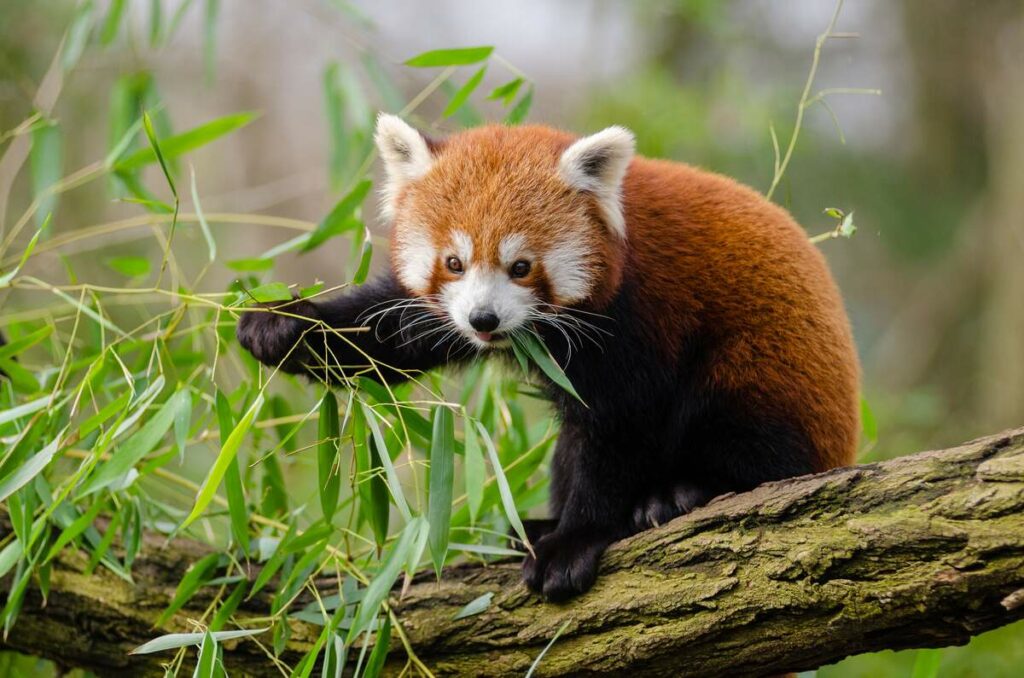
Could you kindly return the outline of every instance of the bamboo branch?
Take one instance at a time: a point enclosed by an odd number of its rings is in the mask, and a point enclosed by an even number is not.
[[[951,448],[764,485],[748,493],[723,497],[689,515],[613,546],[603,561],[598,583],[590,593],[565,605],[544,604],[522,586],[517,563],[449,568],[441,582],[418,581],[393,608],[420,660],[438,675],[522,675],[563,624],[566,629],[544,656],[535,675],[598,674],[736,676],[807,670],[860,652],[963,644],[973,635],[1024,618],[1024,428]],[[85,556],[68,551],[54,565],[48,603],[43,607],[37,590],[29,594],[8,642],[11,647],[106,675],[159,673],[160,656],[129,657],[127,650],[159,633],[152,626],[185,568],[205,551],[197,543],[180,540],[163,549],[154,537],[133,569],[134,586],[103,571],[84,576]],[[244,639],[224,652],[227,665],[245,675],[280,675],[259,644]],[[320,628],[296,621],[282,659],[291,666],[313,643]],[[187,618],[198,619],[210,600],[199,596],[170,623],[173,630],[187,629]],[[458,620],[452,618],[465,604],[489,592],[494,598],[483,613]],[[256,597],[239,610],[237,621],[266,614],[267,597]],[[407,662],[399,641],[394,637],[386,673],[399,673]]]

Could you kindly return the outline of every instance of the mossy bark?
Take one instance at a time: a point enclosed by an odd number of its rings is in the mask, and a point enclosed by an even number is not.
[[[598,674],[731,676],[760,675],[809,669],[861,652],[965,643],[972,635],[1024,618],[1024,428],[951,448],[764,485],[748,493],[723,497],[689,515],[613,546],[604,558],[598,583],[590,593],[565,605],[544,604],[521,585],[518,564],[452,567],[441,580],[415,583],[395,608],[420,659],[438,675],[521,676],[560,627],[568,624],[539,666],[536,675]],[[69,553],[54,568],[50,598],[44,609],[37,594],[30,595],[8,643],[19,650],[104,672],[157,670],[155,658],[128,658],[125,651],[158,633],[151,628],[185,567],[197,557],[198,545],[175,541],[165,549],[152,548],[134,570],[135,586],[102,572],[85,577],[82,556]],[[226,652],[227,663],[246,674],[277,675],[277,671],[257,644],[243,640]],[[291,663],[309,646],[319,628],[297,624],[283,660]],[[451,618],[463,605],[485,593],[494,593],[490,607],[481,614],[456,621]],[[387,672],[399,672],[406,662],[404,653],[395,639]],[[203,614],[201,599],[175,618],[176,628]],[[241,616],[259,614],[266,600],[252,600]]]

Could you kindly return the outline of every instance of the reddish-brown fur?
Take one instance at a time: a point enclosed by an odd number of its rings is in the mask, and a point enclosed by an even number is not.
[[[848,320],[823,256],[787,212],[754,191],[726,177],[678,163],[635,157],[624,180],[622,195],[627,234],[625,242],[609,233],[591,196],[568,188],[556,172],[558,158],[576,137],[543,126],[508,127],[490,126],[471,130],[434,145],[436,162],[431,172],[399,194],[396,229],[404,228],[402,219],[430,229],[435,242],[443,246],[456,228],[473,235],[474,246],[496,262],[498,241],[510,232],[524,232],[532,249],[541,252],[564,228],[583,233],[596,254],[586,261],[596,283],[589,298],[581,307],[599,311],[614,295],[626,275],[638,281],[645,293],[638,314],[644,321],[650,344],[661,346],[665,363],[675,362],[680,338],[696,329],[723,338],[712,361],[710,388],[744,393],[767,411],[778,410],[797,416],[823,457],[817,460],[818,470],[853,463],[859,430],[858,363]],[[520,283],[531,286],[543,300],[552,297],[542,265]],[[438,260],[429,289],[433,293],[452,276]],[[396,267],[402,253],[395,248]]]

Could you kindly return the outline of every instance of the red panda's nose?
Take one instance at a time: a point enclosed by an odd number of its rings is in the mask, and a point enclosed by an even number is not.
[[[469,316],[469,323],[477,332],[492,332],[500,325],[500,319],[491,309],[474,309]]]

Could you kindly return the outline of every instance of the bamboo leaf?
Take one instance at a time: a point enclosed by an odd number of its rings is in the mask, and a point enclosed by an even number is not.
[[[319,413],[317,453],[320,503],[325,522],[330,523],[336,511],[340,489],[340,475],[336,468],[336,463],[339,457],[340,429],[337,400],[331,391],[327,390],[322,398]]]
[[[439,406],[434,410],[433,431],[430,452],[428,511],[427,515],[430,528],[429,546],[436,573],[439,579],[447,551],[453,493],[454,457],[454,417],[449,407]]]
[[[174,633],[160,636],[141,645],[131,650],[128,654],[147,654],[174,649],[199,645],[203,640],[206,634],[202,633]],[[268,627],[259,629],[224,631],[213,631],[209,633],[218,641],[231,640],[259,635],[269,630]]]
[[[14,538],[0,552],[0,577],[4,577],[17,563],[24,554],[20,539]]]
[[[250,428],[263,403],[263,398],[261,394],[250,407],[246,413],[234,428],[222,447],[218,456],[213,466],[208,473],[196,497],[196,501],[190,513],[182,524],[182,530],[192,523],[205,509],[212,499],[231,461],[235,459],[239,448]]]
[[[148,275],[150,271],[150,264],[149,260],[143,257],[135,256],[121,256],[108,259],[105,262],[107,266],[116,272],[127,277],[142,277]]]
[[[260,257],[256,258],[244,258],[232,260],[225,262],[228,268],[239,271],[246,272],[254,272],[270,270],[274,265],[274,259],[265,257]]]
[[[470,65],[487,59],[494,51],[493,46],[460,48],[433,50],[422,53],[405,61],[404,65],[419,68]]]
[[[283,542],[278,548],[280,552],[286,555],[296,553],[325,540],[333,533],[334,529],[330,523],[321,520],[305,530],[302,534],[294,537],[285,543]]]
[[[220,5],[220,0],[206,0],[203,27],[203,54],[204,68],[206,81],[210,83],[214,81],[216,52],[216,26]]]
[[[98,514],[106,505],[106,501],[95,501],[88,510],[80,515],[66,528],[62,531],[44,558],[44,562],[49,561],[57,555],[64,547],[76,538],[84,531],[92,526]]]
[[[518,124],[524,121],[528,114],[532,105],[534,90],[532,84],[509,113],[505,120],[506,124],[513,125]]]
[[[24,251],[21,258],[15,268],[0,277],[0,288],[7,286],[24,265],[34,249],[40,236],[47,227],[52,217],[52,213],[48,213],[42,225],[29,242]]]
[[[74,17],[65,37],[61,55],[61,66],[65,72],[71,70],[78,61],[85,48],[92,28],[94,16],[94,3],[90,0],[85,0],[77,6]]]
[[[544,648],[531,665],[527,673],[525,678],[532,678],[534,672],[539,665],[542,659],[569,625],[573,618],[569,618],[559,628],[549,642]]]
[[[3,638],[6,639],[20,611],[26,590],[34,570],[28,564],[26,560],[20,560],[7,590],[7,601],[0,616],[3,620]]]
[[[339,63],[333,60],[325,68],[322,81],[323,96],[329,141],[329,157],[328,166],[332,189],[336,190],[341,184],[343,178],[346,160],[351,143],[350,135],[346,134],[343,104],[342,89],[339,83]]]
[[[219,648],[216,641],[208,630],[204,635],[202,643],[200,647],[197,664],[193,674],[193,678],[215,678],[217,675],[216,667]]]
[[[357,269],[352,278],[352,283],[356,285],[361,285],[367,278],[372,257],[373,249],[371,237],[369,231],[365,229],[360,248]]]
[[[278,301],[290,301],[292,298],[291,291],[284,283],[274,282],[258,286],[248,291],[249,295],[258,302],[264,303]]]
[[[864,439],[868,442],[873,443],[877,442],[878,438],[878,432],[877,421],[873,412],[867,400],[861,397],[861,411],[862,431]]]
[[[457,620],[482,613],[490,606],[494,593],[492,592],[487,592],[467,604],[456,613],[452,620]]]
[[[173,176],[167,163],[167,159],[164,151],[154,129],[153,124],[148,112],[143,112],[143,127],[150,145],[150,150],[159,164],[172,193],[176,200],[178,195]],[[121,162],[116,168],[120,170],[124,169],[121,165],[128,161],[133,155]]]
[[[376,443],[377,451],[384,451],[378,456],[386,474],[388,487],[396,505],[405,522],[411,520],[411,513],[396,470],[394,466],[384,437],[375,416],[367,405],[362,404],[366,422]]]
[[[373,183],[367,179],[361,181],[340,200],[310,235],[299,251],[304,253],[314,250],[330,238],[338,234],[351,229],[358,225],[358,221],[351,218],[357,208],[361,206],[368,194]]]
[[[482,81],[486,71],[486,65],[475,72],[455,93],[442,113],[442,117],[449,117],[458,111],[466,102]]]
[[[114,513],[101,539],[94,547],[85,571],[87,575],[91,575],[99,563],[103,560],[108,566],[113,564],[116,571],[121,569],[115,560],[112,564],[113,558],[105,558],[123,520],[124,510]]]
[[[492,467],[506,517],[511,526],[528,550],[532,553],[532,545],[529,541],[516,507],[514,497],[497,454],[493,441],[482,424],[477,423],[477,429],[484,441]]]
[[[514,79],[497,87],[491,91],[487,97],[488,100],[501,100],[503,105],[507,106],[514,98],[522,85],[525,81],[521,76]]]
[[[190,183],[191,193],[193,204],[203,237],[206,242],[207,246],[209,261],[212,262],[216,260],[217,254],[217,246],[211,230],[202,209],[196,185],[196,179],[194,167],[191,172]]]
[[[47,395],[33,401],[14,407],[0,410],[0,424],[4,424],[11,421],[14,421],[24,416],[34,413],[47,407],[51,401],[51,396]]]
[[[350,644],[369,627],[398,577],[420,530],[424,528],[424,518],[419,516],[405,526],[396,542],[382,562],[381,568],[368,586],[351,625],[347,637],[346,644]]]
[[[256,113],[246,112],[224,116],[198,126],[185,132],[162,139],[159,146],[161,153],[165,160],[178,157],[190,151],[205,145],[221,137],[247,125],[257,117]],[[113,166],[119,171],[129,171],[156,162],[158,158],[153,148],[144,148],[123,158]]]
[[[388,653],[391,633],[391,622],[389,617],[385,619],[375,638],[373,650],[370,655],[363,673],[363,678],[377,678],[380,674]]]
[[[161,0],[150,0],[150,46],[155,47],[159,45],[163,22],[163,8]]]
[[[53,325],[47,325],[18,339],[11,341],[5,345],[0,346],[0,359],[7,359],[18,355],[46,339],[53,333]]]
[[[82,497],[109,485],[123,476],[155,448],[172,426],[180,408],[191,408],[191,399],[187,390],[181,390],[169,398],[157,412],[134,434],[122,443],[106,462],[102,463],[80,491]]]
[[[353,451],[355,456],[360,509],[369,520],[378,546],[383,545],[388,536],[389,508],[388,490],[381,473],[380,455],[376,451],[376,445],[366,432],[366,419],[363,408],[356,407],[352,409],[352,429]]]
[[[464,432],[465,436],[464,455],[464,476],[468,505],[472,522],[476,521],[483,502],[486,473],[484,461],[478,438],[474,428],[471,424],[466,424]]]
[[[7,476],[0,481],[0,502],[4,501],[15,492],[24,486],[39,474],[50,462],[58,450],[63,439],[66,428],[55,436],[53,440],[27,461],[19,465]]]
[[[221,604],[210,623],[210,630],[214,632],[219,631],[234,613],[245,596],[248,585],[247,581],[243,580],[238,582],[231,594]],[[265,629],[255,632],[261,632]]]
[[[225,490],[228,501],[229,514],[232,532],[236,542],[244,554],[249,554],[249,513],[241,477],[240,466],[237,458],[233,458],[229,464],[225,473]],[[216,408],[222,449],[227,443],[230,433],[234,428],[234,420],[230,405],[226,396],[218,389],[216,393]]]
[[[111,0],[110,6],[102,27],[100,34],[100,43],[105,46],[110,44],[116,36],[120,26],[126,3],[126,0]]]
[[[33,394],[39,391],[39,385],[32,372],[22,366],[10,358],[0,358],[0,372],[10,380],[15,390],[22,393]]]
[[[467,544],[454,542],[450,542],[448,547],[452,550],[481,555],[489,555],[503,557],[521,557],[523,553],[515,549],[500,546],[496,546],[484,544]]]
[[[537,336],[529,331],[515,341],[522,343],[522,348],[529,356],[533,363],[537,365],[546,376],[553,382],[585,405],[560,366],[555,361]]]
[[[115,333],[121,337],[127,337],[128,335],[116,325],[109,320],[98,313],[88,305],[83,303],[78,299],[57,288],[52,288],[51,291],[56,295],[105,328]]]
[[[31,133],[30,165],[33,196],[38,202],[38,207],[35,212],[35,217],[42,231],[42,225],[47,219],[47,215],[56,211],[58,194],[52,191],[51,187],[58,183],[63,175],[63,143],[61,130],[54,122],[37,128]]]
[[[162,626],[183,606],[209,577],[215,569],[221,556],[216,553],[211,553],[192,564],[180,581],[171,602],[158,619],[155,625]],[[139,647],[132,652],[138,653]]]
[[[281,540],[273,554],[269,558],[260,572],[252,586],[248,597],[250,598],[260,591],[280,568],[284,563],[289,554],[286,548],[290,540],[294,537],[296,530],[295,522],[291,522],[285,535]]]

